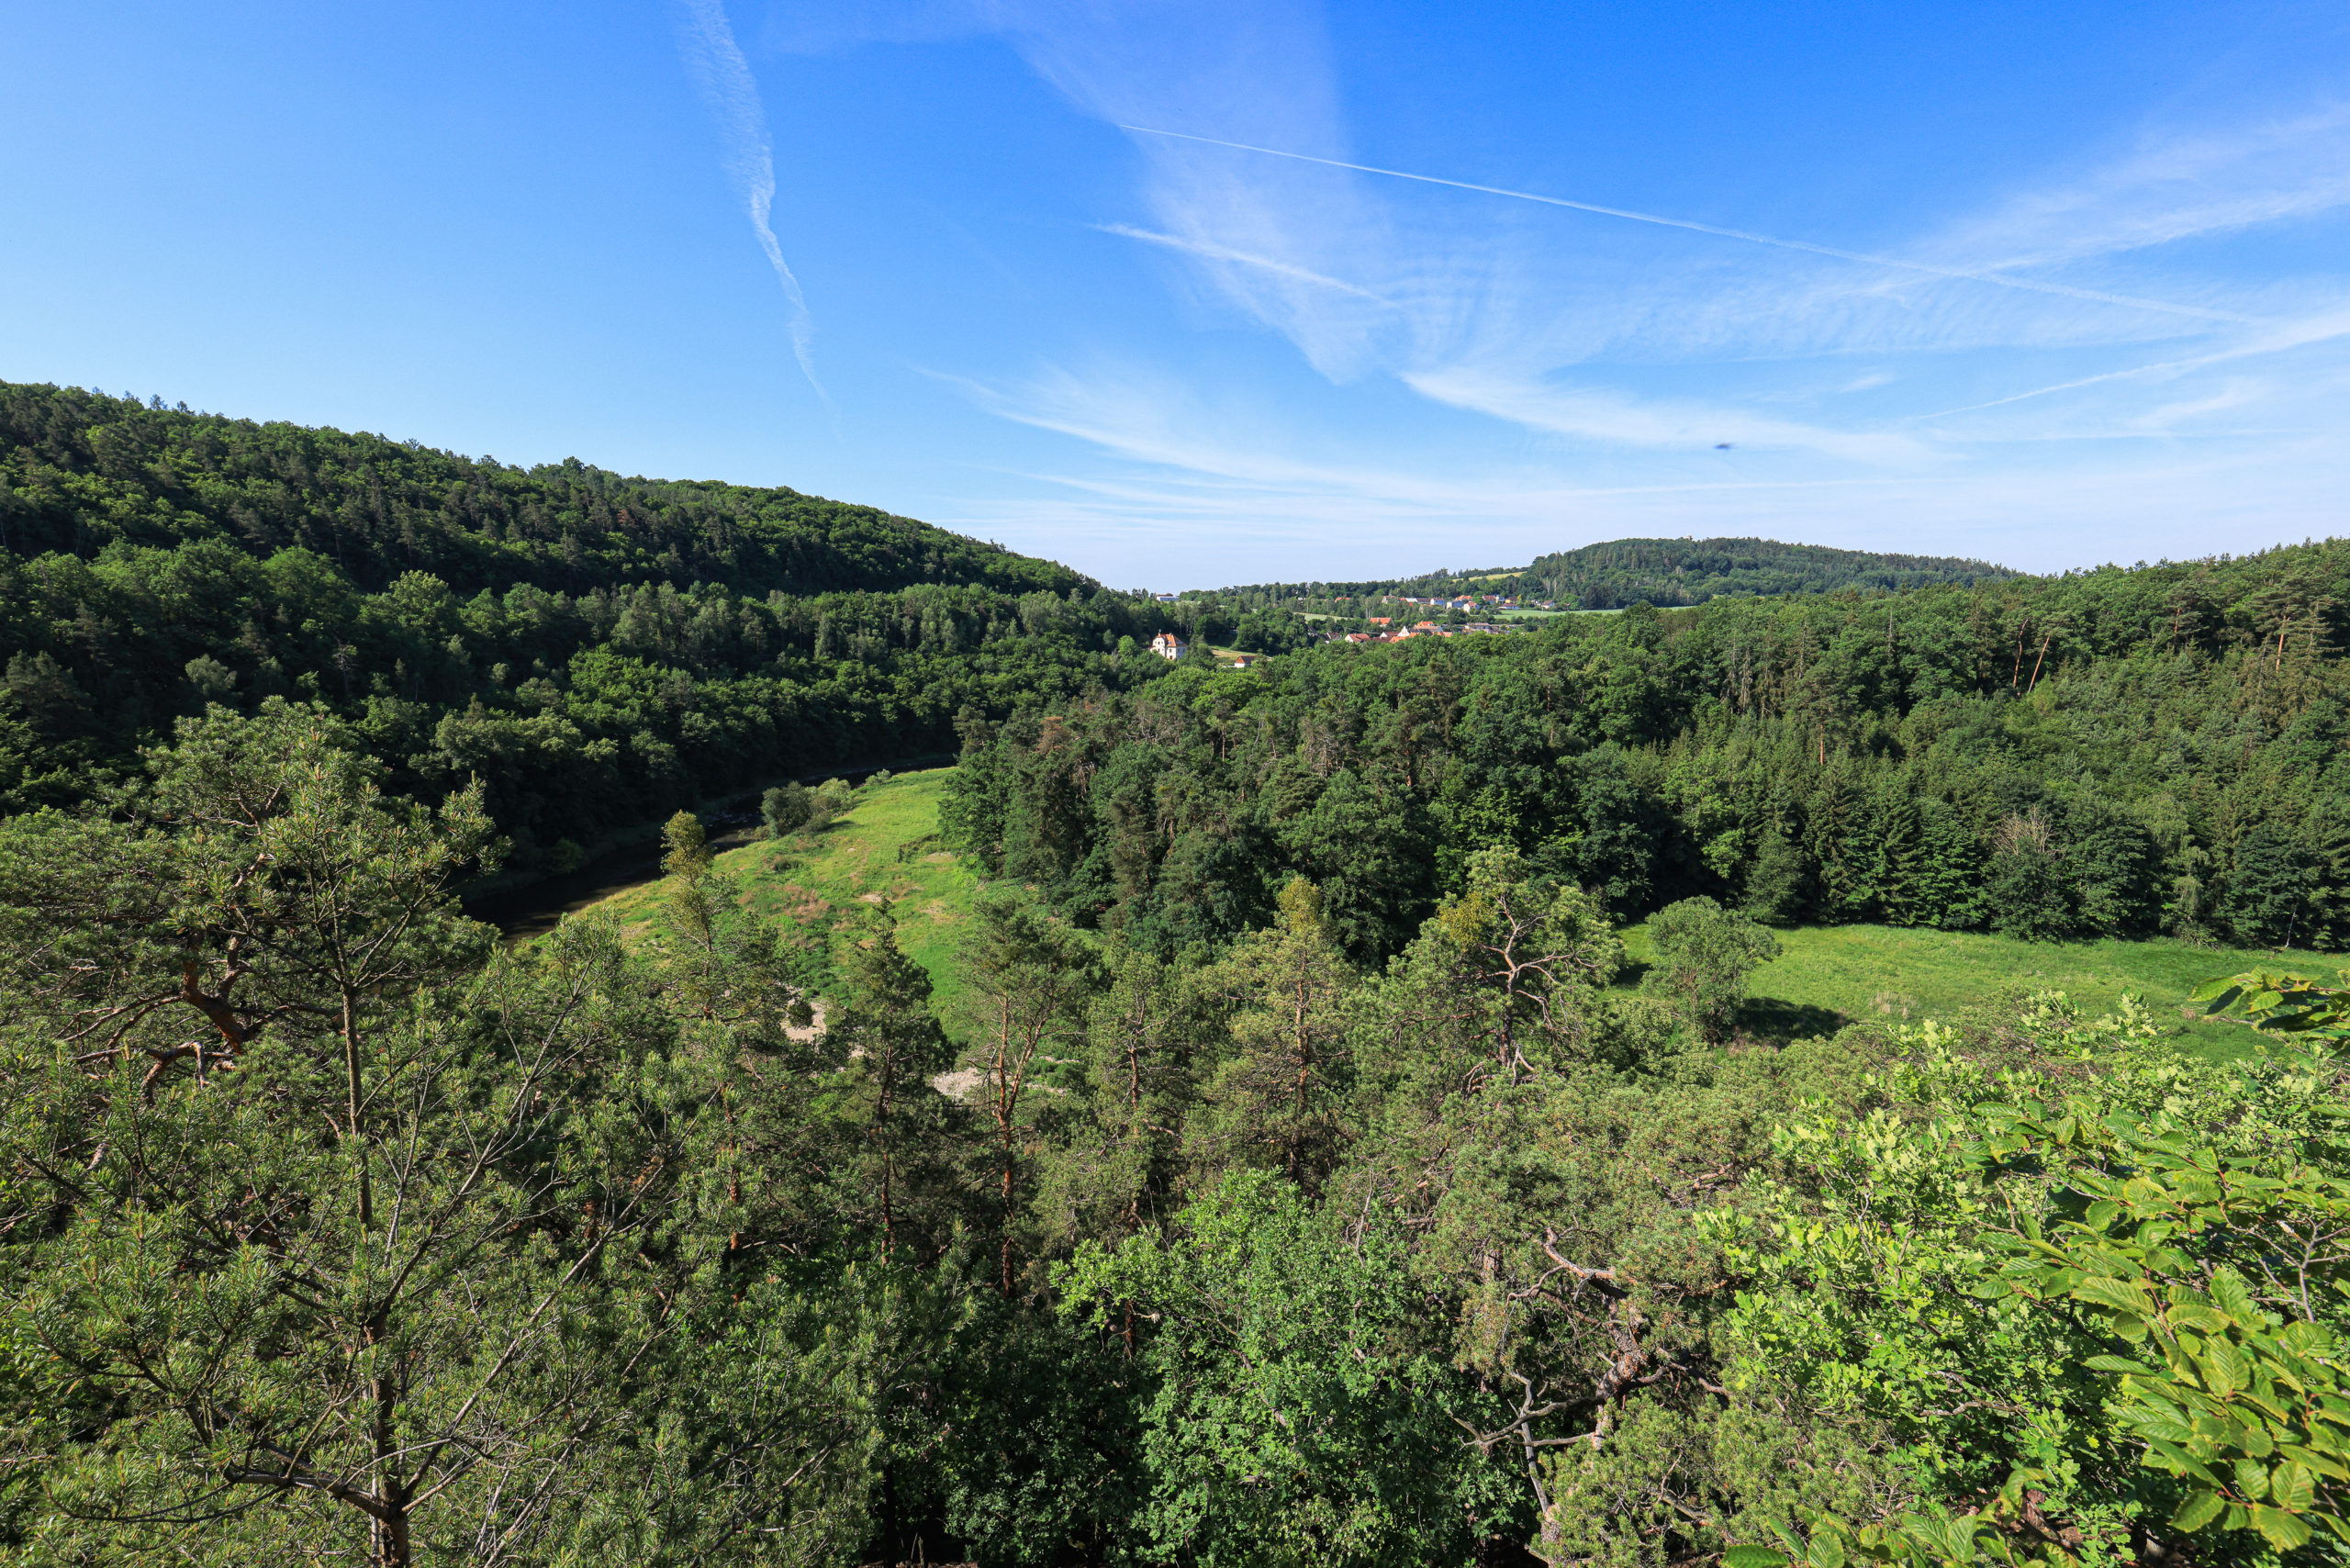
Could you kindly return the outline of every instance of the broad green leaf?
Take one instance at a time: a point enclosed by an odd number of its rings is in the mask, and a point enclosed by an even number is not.
[[[1724,1568],[1783,1568],[1792,1561],[1787,1553],[1773,1547],[1752,1544],[1731,1546],[1723,1555]]]
[[[2254,1505],[2250,1510],[2253,1525],[2278,1551],[2289,1551],[2308,1542],[2312,1533],[2308,1524],[2296,1515],[2264,1505]]]
[[[2143,1286],[2116,1279],[2093,1276],[2083,1281],[2071,1294],[2076,1299],[2119,1313],[2144,1318],[2154,1315],[2154,1305]]]
[[[2225,1339],[2216,1338],[2207,1341],[2204,1355],[2200,1358],[2204,1385],[2215,1394],[2232,1394],[2245,1387],[2249,1381],[2250,1364],[2241,1350]]]
[[[2243,1328],[2255,1329],[2265,1327],[2266,1321],[2254,1303],[2242,1278],[2232,1270],[2223,1269],[2216,1272],[2211,1282],[2210,1297],[2213,1304]]]
[[[2288,1462],[2277,1467],[2270,1478],[2270,1488],[2273,1499],[2278,1506],[2298,1512],[2309,1509],[2314,1502],[2316,1478],[2308,1468],[2297,1462]]]
[[[2344,1454],[2322,1454],[2302,1445],[2294,1443],[2279,1443],[2279,1450],[2296,1462],[2308,1469],[2315,1475],[2340,1482],[2350,1482],[2350,1467],[2345,1467]]]
[[[2199,1478],[2214,1488],[2221,1484],[2218,1476],[2210,1470],[2170,1441],[2142,1432],[2138,1434],[2149,1450],[2147,1460],[2151,1467],[2171,1469],[2174,1473]]]
[[[2208,1489],[2199,1489],[2188,1496],[2175,1513],[2171,1521],[2172,1527],[2188,1534],[2199,1531],[2212,1522],[2221,1513],[2224,1506],[2223,1500],[2217,1492]]]
[[[2190,993],[2190,1002],[2205,1005],[2210,1011],[2222,1011],[2232,1004],[2239,993],[2255,985],[2265,984],[2264,978],[2254,972],[2208,980]]]

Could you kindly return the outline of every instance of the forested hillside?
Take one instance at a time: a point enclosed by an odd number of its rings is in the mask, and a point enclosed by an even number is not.
[[[1704,894],[1774,921],[1879,921],[2047,936],[2210,932],[2250,946],[2338,946],[2350,937],[2350,669],[2340,655],[2350,617],[2350,546],[2336,542],[2236,560],[1905,592],[1721,600],[1696,610],[1565,620],[1527,635],[1313,651],[1248,677],[1185,670],[1163,685],[1022,715],[959,769],[951,833],[987,865],[1036,884],[1073,916],[1167,956],[1269,920],[1275,890],[1294,872],[1315,881],[1348,953],[1372,964],[1399,949],[1481,847],[1507,844],[1540,873],[1597,890],[1619,916]]]
[[[643,946],[594,917],[503,952],[445,894],[493,837],[475,790],[429,811],[376,792],[370,766],[319,712],[277,701],[193,720],[102,812],[17,814],[0,835],[0,1552],[27,1564],[348,1562],[659,1565],[1584,1565],[2323,1564],[2350,1548],[2350,1355],[2345,1355],[2349,994],[2258,980],[2215,995],[2281,1026],[2219,1059],[2182,1056],[2141,1008],[2088,1020],[2054,997],[1995,999],[1941,1022],[1858,1028],[1773,1049],[1727,1028],[1768,931],[1701,898],[1659,913],[1639,991],[1600,899],[1501,843],[1448,865],[1449,893],[1379,968],[1356,964],[1362,913],[1292,876],[1266,924],[1166,962],[1114,933],[1086,934],[1001,883],[975,912],[959,1062],[886,906],[859,902],[815,1028],[772,924],[747,911],[681,816]],[[1246,704],[1192,689],[1217,748],[1250,729]],[[1189,772],[1168,778],[1163,810],[1216,809]]]
[[[624,477],[570,459],[527,471],[365,433],[226,418],[67,387],[0,383],[0,546],[27,558],[51,551],[95,558],[110,543],[164,547],[217,538],[261,558],[294,546],[329,561],[361,591],[381,591],[407,571],[428,571],[462,595],[526,584],[573,594],[645,580],[722,583],[743,593],[890,590],[922,583],[1062,593],[1091,585],[1068,569],[877,510],[777,488]]]
[[[1661,606],[1690,606],[1726,595],[1779,595],[1847,590],[1895,592],[1940,584],[1974,585],[2020,577],[2014,571],[1975,560],[1858,551],[1743,538],[1702,540],[1627,539],[1539,557],[1518,575],[1522,590],[1532,595],[1589,609],[1607,609],[1645,601]]]
[[[1847,550],[1751,538],[1616,540],[1540,556],[1526,566],[1440,571],[1404,580],[1260,585],[1220,590],[1220,595],[1244,604],[1372,599],[1392,594],[1427,598],[1486,593],[1556,602],[1561,608],[1605,610],[1643,602],[1668,607],[1694,605],[1725,595],[1766,596],[1846,590],[1893,592],[1940,584],[1971,585],[2016,578],[2023,574],[1976,560]]]
[[[81,798],[186,714],[280,696],[327,704],[390,769],[392,788],[430,799],[477,774],[520,869],[560,867],[599,835],[722,791],[825,766],[955,749],[957,713],[1002,713],[1019,701],[1158,673],[1158,660],[1116,659],[1119,638],[1157,629],[1155,611],[1057,566],[874,510],[772,489],[628,479],[572,462],[525,471],[370,436],[193,414],[62,387],[0,386],[0,809]]]
[[[0,580],[0,1559],[38,1568],[297,1562],[651,1568],[960,1562],[992,1568],[1774,1568],[2340,1564],[2350,1552],[2350,988],[2333,983],[2350,921],[2350,543],[2049,578],[1757,597],[1559,619],[1524,634],[1316,645],[1270,606],[1229,629],[1287,650],[1243,673],[1137,649],[1167,610],[916,524],[778,493],[511,470],[375,442],[17,387]],[[2276,973],[2213,978],[2197,1038],[2126,994],[2105,1017],[2020,986],[1922,1017],[1745,1032],[1751,979],[1806,922],[1868,922],[2046,940],[2159,931],[2277,951]],[[695,814],[669,815],[659,883],[510,946],[455,902],[498,865],[560,866],[599,831],[823,762],[952,745],[962,760],[934,784],[768,791],[766,836],[720,860]],[[914,952],[953,943],[953,986],[936,991]],[[878,818],[936,798],[939,828]]]

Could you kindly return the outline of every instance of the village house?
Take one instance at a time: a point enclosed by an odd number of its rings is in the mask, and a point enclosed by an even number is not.
[[[1151,651],[1170,661],[1180,660],[1186,650],[1186,644],[1178,636],[1170,633],[1162,633],[1154,637],[1150,644]]]

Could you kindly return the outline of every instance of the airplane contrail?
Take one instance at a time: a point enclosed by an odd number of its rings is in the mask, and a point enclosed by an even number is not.
[[[757,241],[778,277],[790,310],[789,334],[795,359],[811,386],[829,407],[831,401],[815,372],[811,350],[812,319],[799,282],[785,259],[770,220],[776,186],[772,146],[755,80],[734,38],[722,0],[679,0],[677,14],[679,39],[684,60],[717,124],[725,147],[727,170],[737,187]]]
[[[2192,369],[2350,337],[2350,310],[2337,309],[2300,321],[2288,323],[2247,343],[2189,358],[2139,365],[2042,386],[1975,404],[1919,415],[1912,419],[1933,419],[1991,409],[2047,395],[2117,380]]]
[[[2251,318],[2217,310],[1862,252],[1633,210],[1331,159],[1170,130],[1122,124],[1117,128],[1133,133],[1170,138],[1352,171],[1493,195],[1852,262],[2020,290],[2240,324],[2254,324]]]

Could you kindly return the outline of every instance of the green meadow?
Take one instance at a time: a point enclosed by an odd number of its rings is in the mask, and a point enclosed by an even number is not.
[[[2043,991],[2061,991],[2089,1018],[2111,1011],[2127,991],[2173,1025],[2183,1045],[2196,1050],[2235,1049],[2249,1036],[2242,1025],[2200,1019],[2188,999],[2204,980],[2254,968],[2296,969],[2316,976],[2330,975],[2345,962],[2341,957],[2273,953],[2197,945],[2170,938],[2053,944],[2027,942],[1992,935],[1869,925],[1839,925],[1779,931],[1782,957],[1755,971],[1741,1022],[1756,1035],[1784,1038],[1830,1033],[1845,1024],[1870,1018],[1947,1018],[2000,998]],[[1623,933],[1635,972],[1653,957],[1644,924]]]
[[[897,921],[901,946],[933,979],[938,1013],[955,1034],[963,992],[953,959],[979,880],[936,841],[939,797],[950,769],[939,768],[893,777],[856,790],[849,811],[816,835],[755,841],[721,850],[716,867],[737,882],[743,908],[814,935],[826,935],[861,906],[886,900]],[[661,893],[656,880],[625,890],[590,906],[620,919],[625,935],[635,940],[648,934]]]
[[[1870,925],[1838,925],[1781,930],[1782,957],[1755,972],[1741,1023],[1755,1035],[1781,1039],[1824,1034],[1862,1020],[1948,1018],[1987,1002],[2040,991],[2062,991],[2089,1017],[2112,1010],[2125,992],[2136,995],[2173,1027],[2184,1047],[2232,1050],[2246,1038],[2242,1026],[2198,1018],[2188,999],[2208,979],[2261,966],[2329,976],[2342,968],[2342,958],[2207,946],[2172,939],[2046,944],[1983,934]],[[936,841],[939,801],[950,768],[901,775],[856,790],[849,812],[813,837],[755,841],[722,850],[718,868],[737,880],[744,908],[815,936],[829,934],[861,905],[886,899],[897,919],[901,945],[933,979],[939,1014],[957,1036],[965,991],[955,958],[980,880]],[[647,933],[659,895],[657,882],[614,893],[592,907],[614,913],[632,938]],[[1632,985],[1653,956],[1643,924],[1624,930]]]

